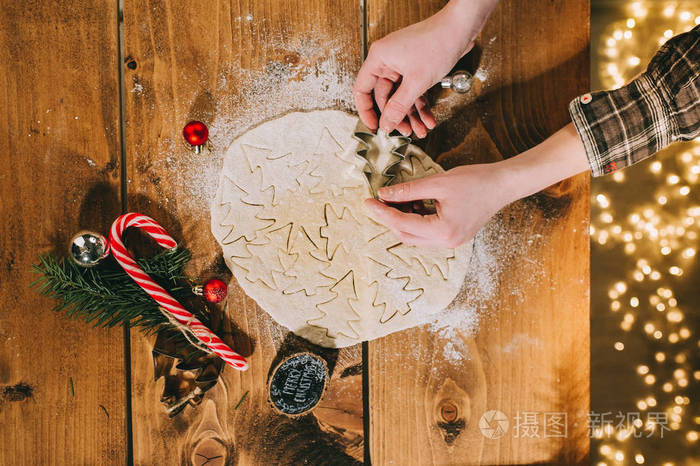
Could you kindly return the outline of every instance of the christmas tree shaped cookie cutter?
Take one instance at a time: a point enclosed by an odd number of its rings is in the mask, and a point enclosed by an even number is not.
[[[374,198],[378,198],[378,188],[389,185],[396,176],[399,165],[406,157],[406,152],[412,139],[402,136],[390,136],[379,128],[376,134],[364,131],[353,132],[353,138],[359,142],[356,154],[364,163],[363,170],[371,193]]]

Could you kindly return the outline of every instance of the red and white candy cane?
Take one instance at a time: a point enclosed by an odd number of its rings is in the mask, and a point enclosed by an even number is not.
[[[122,238],[124,231],[129,227],[137,227],[149,234],[160,246],[170,249],[178,247],[176,241],[154,220],[147,216],[135,213],[127,213],[116,219],[111,228],[109,239],[112,254],[128,275],[148,293],[158,304],[172,315],[176,321],[187,327],[197,338],[228,364],[241,371],[248,369],[248,363],[242,356],[235,352],[210,330],[203,323],[187,310],[164,289],[154,281],[143,271],[131,256],[124,245]]]

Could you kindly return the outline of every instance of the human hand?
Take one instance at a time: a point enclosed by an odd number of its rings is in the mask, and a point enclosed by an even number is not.
[[[589,169],[589,162],[582,142],[573,124],[569,123],[540,144],[516,156],[493,163],[460,166],[443,173],[379,189],[379,197],[386,202],[401,203],[429,199],[435,199],[436,213],[429,215],[406,213],[374,199],[367,199],[365,203],[377,221],[389,227],[403,243],[424,247],[455,247],[473,238],[482,226],[500,209],[512,202],[535,193],[555,183]]]
[[[426,137],[428,129],[434,128],[435,120],[423,95],[428,89],[447,75],[456,62],[472,48],[475,38],[496,2],[492,0],[453,0],[440,11],[427,19],[392,33],[373,43],[366,59],[358,74],[353,90],[356,105],[361,121],[372,130],[376,130],[378,126],[388,133],[397,128],[405,137],[413,132],[418,138]],[[373,97],[381,113],[379,121],[373,107]]]
[[[384,201],[392,203],[402,203],[427,199],[435,199],[436,213],[429,215],[403,212],[375,199],[367,199],[364,204],[369,208],[376,220],[389,227],[401,242],[422,247],[456,247],[473,238],[482,226],[499,210],[513,200],[509,194],[498,163],[460,166],[443,173],[379,189],[379,197]]]

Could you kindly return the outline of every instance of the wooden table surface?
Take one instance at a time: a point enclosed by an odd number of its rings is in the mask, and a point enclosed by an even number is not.
[[[353,464],[485,464],[588,463],[589,319],[588,176],[578,176],[505,208],[479,237],[495,257],[484,283],[468,279],[463,298],[482,313],[477,331],[436,332],[432,327],[415,328],[351,348],[321,352],[334,367],[328,393],[313,414],[294,421],[275,414],[266,402],[266,381],[272,364],[305,344],[278,325],[232,282],[222,326],[236,346],[248,355],[251,369],[243,374],[227,368],[201,404],[169,419],[160,401],[164,380],[153,381],[153,339],[125,329],[95,330],[49,311],[53,303],[27,288],[39,252],[65,253],[70,236],[84,228],[105,232],[120,212],[139,211],[154,217],[195,253],[189,273],[228,275],[209,227],[209,199],[216,187],[223,152],[236,135],[263,120],[297,108],[338,107],[351,111],[349,91],[367,45],[396,29],[428,17],[445,3],[431,0],[281,1],[273,0],[120,2],[74,0],[67,2],[2,2],[0,32],[0,210],[4,223],[0,241],[0,464]],[[445,167],[508,158],[538,143],[568,122],[567,103],[588,89],[588,1],[520,0],[500,3],[462,66],[480,75],[466,97],[440,90],[433,93],[439,125],[421,145]],[[214,150],[195,157],[182,143],[181,129],[192,118],[209,123]],[[491,438],[478,427],[481,416],[490,409],[504,413],[510,428],[501,438]],[[544,435],[545,414],[564,415],[567,432],[565,437]],[[521,428],[534,412],[538,420],[536,436]],[[462,349],[460,358],[446,357],[446,344]],[[469,287],[488,285],[493,291],[485,298]],[[248,392],[238,410],[233,406]]]

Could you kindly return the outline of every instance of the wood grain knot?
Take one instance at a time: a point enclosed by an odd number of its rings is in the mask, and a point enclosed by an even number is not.
[[[437,392],[434,407],[434,419],[435,424],[440,430],[441,435],[445,443],[449,445],[453,443],[466,427],[470,417],[470,410],[471,404],[469,395],[451,379],[447,378]]]
[[[18,402],[23,401],[27,399],[32,397],[33,391],[33,387],[26,383],[22,382],[9,386],[5,386],[2,392],[2,401]]]
[[[137,63],[131,56],[127,56],[124,61],[128,69],[129,68],[131,70],[135,70],[137,67]]]
[[[459,417],[459,409],[456,403],[450,400],[444,400],[440,406],[440,415],[443,422],[437,422],[437,426],[443,431],[443,435],[444,441],[448,444],[452,444],[455,440],[466,427],[466,423],[464,419]]]
[[[440,408],[440,412],[442,419],[446,422],[451,422],[457,419],[458,415],[458,408],[456,404],[450,400],[446,400],[441,404]]]

